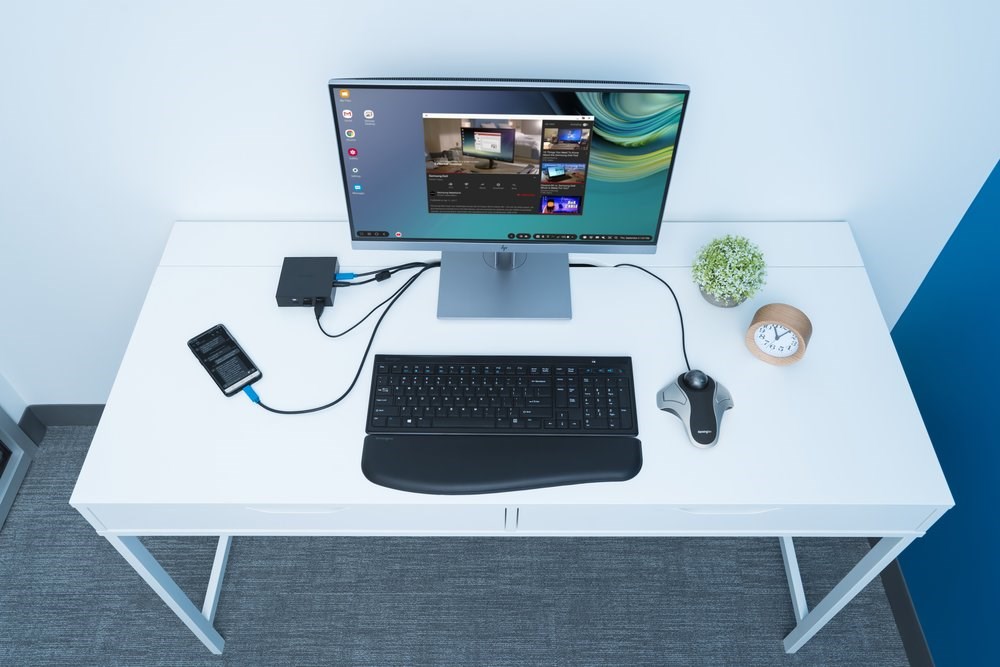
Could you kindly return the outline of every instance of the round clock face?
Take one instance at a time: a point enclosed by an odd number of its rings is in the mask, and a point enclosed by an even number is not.
[[[793,331],[779,324],[767,323],[759,326],[756,331],[753,340],[762,353],[779,358],[789,357],[798,351],[800,343],[798,338]]]

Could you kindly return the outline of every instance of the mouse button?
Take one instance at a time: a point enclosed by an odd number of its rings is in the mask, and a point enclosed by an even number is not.
[[[671,383],[662,389],[659,397],[662,402],[673,402],[682,404],[686,404],[688,402],[688,398],[684,391],[675,383]]]

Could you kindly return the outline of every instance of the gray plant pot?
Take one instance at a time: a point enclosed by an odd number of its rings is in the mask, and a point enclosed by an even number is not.
[[[737,301],[735,300],[720,300],[700,287],[698,287],[704,299],[713,305],[720,307],[729,308],[740,305],[745,299]]]

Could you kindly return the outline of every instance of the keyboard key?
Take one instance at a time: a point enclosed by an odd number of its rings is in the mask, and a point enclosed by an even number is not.
[[[435,428],[463,429],[474,428],[492,428],[495,424],[495,420],[490,418],[470,417],[447,417],[445,418],[434,418],[432,425]]]

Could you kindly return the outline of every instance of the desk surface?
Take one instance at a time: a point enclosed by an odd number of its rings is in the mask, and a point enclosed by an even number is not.
[[[246,505],[264,513],[290,508],[321,512],[356,506],[505,506],[672,507],[696,515],[722,511],[770,513],[808,507],[818,533],[842,533],[836,520],[823,527],[824,508],[880,508],[901,517],[858,529],[859,534],[926,530],[953,502],[846,223],[665,223],[657,255],[573,255],[570,259],[608,265],[625,260],[646,265],[674,286],[683,309],[690,362],[728,386],[736,406],[724,415],[719,446],[705,451],[690,445],[677,418],[656,409],[655,392],[684,369],[677,313],[667,290],[649,277],[630,269],[572,269],[572,321],[445,321],[436,319],[437,271],[427,272],[397,303],[378,331],[373,353],[553,354],[631,355],[633,360],[644,466],[634,480],[462,497],[411,494],[370,484],[359,471],[372,358],[368,359],[356,390],[339,406],[313,415],[283,416],[264,412],[241,395],[225,399],[186,348],[187,339],[219,322],[225,323],[265,374],[254,387],[270,406],[295,409],[324,403],[340,395],[353,376],[371,330],[370,322],[337,341],[318,332],[311,309],[276,308],[274,294],[283,256],[336,255],[344,270],[359,270],[436,257],[432,253],[352,251],[346,223],[181,223],[176,224],[152,283],[71,501],[108,533],[137,527],[143,506]],[[742,233],[761,245],[768,263],[768,283],[761,295],[737,308],[723,309],[706,304],[690,280],[689,260],[707,240],[728,232]],[[789,367],[770,366],[752,357],[743,337],[755,309],[768,302],[789,302],[809,314],[815,329],[804,361]],[[399,276],[383,284],[340,290],[322,322],[329,332],[345,329],[403,281]]]

